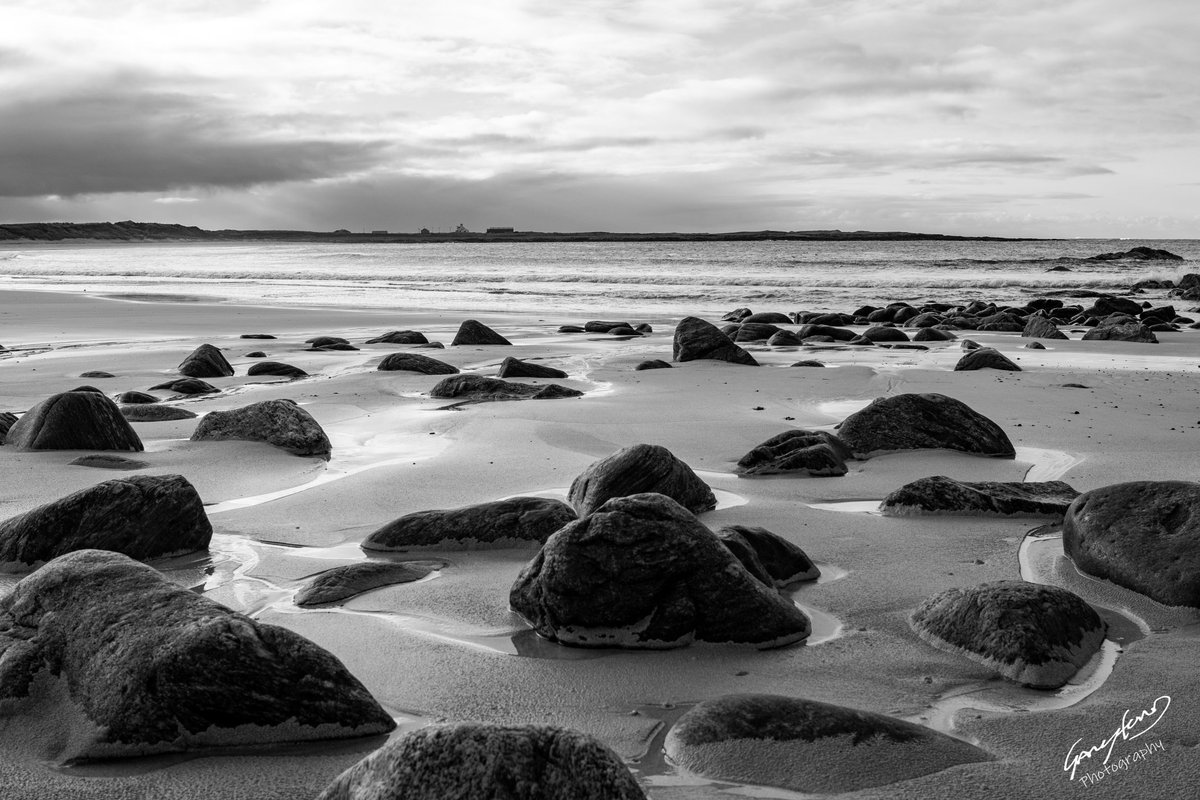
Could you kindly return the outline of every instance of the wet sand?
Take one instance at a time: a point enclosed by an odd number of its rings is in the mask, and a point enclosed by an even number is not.
[[[176,403],[200,414],[273,398],[294,398],[320,422],[334,444],[332,461],[298,457],[260,443],[187,441],[197,420],[134,424],[147,447],[148,474],[182,473],[200,490],[216,532],[210,554],[158,563],[172,578],[242,612],[299,632],[336,654],[406,728],[443,720],[554,723],[596,735],[628,761],[653,798],[797,797],[780,789],[726,784],[679,773],[659,753],[666,727],[695,702],[731,693],[756,692],[799,696],[904,717],[974,742],[997,758],[842,797],[1038,798],[1066,791],[1097,797],[1183,797],[1200,771],[1200,678],[1195,671],[1200,617],[1189,611],[1155,609],[1071,573],[1043,542],[1021,548],[1036,519],[896,518],[870,513],[874,503],[904,483],[937,473],[964,480],[1065,480],[1080,491],[1133,479],[1193,479],[1200,438],[1200,333],[1161,334],[1159,345],[1048,340],[1044,351],[1024,350],[1017,334],[963,333],[1016,359],[1025,372],[951,372],[961,353],[957,342],[929,343],[929,351],[841,347],[750,348],[762,368],[693,361],[668,370],[633,371],[646,358],[670,359],[674,319],[646,319],[656,332],[640,339],[555,332],[559,325],[587,321],[494,314],[394,313],[234,306],[140,296],[135,300],[33,292],[0,292],[0,410],[22,411],[51,394],[89,383],[113,394],[166,381],[186,354],[204,341],[223,348],[237,375],[209,381],[224,391]],[[793,599],[814,617],[816,632],[807,644],[773,650],[703,645],[662,652],[575,650],[539,640],[507,606],[508,589],[536,548],[372,554],[371,558],[438,559],[447,565],[421,581],[371,591],[335,608],[299,609],[291,599],[307,577],[367,557],[356,543],[401,514],[530,494],[560,497],[582,468],[622,447],[641,442],[664,445],[716,489],[720,505],[700,518],[713,529],[730,524],[763,526],[802,546],[821,566],[826,578],[795,589]],[[971,662],[927,646],[910,630],[906,617],[921,600],[946,588],[1020,577],[1064,586],[1127,621],[1101,659],[1059,694],[1018,688]],[[21,717],[0,717],[0,785],[4,798],[310,798],[382,739],[61,768],[48,759],[54,734]],[[749,448],[791,427],[830,427],[877,396],[927,390],[952,396],[999,423],[1019,449],[1015,461],[940,452],[897,454],[854,463],[844,478],[737,478],[732,466]],[[496,329],[516,345],[415,350],[488,376],[508,354],[564,369],[583,398],[449,405],[426,394],[439,377],[374,369],[383,355],[411,347],[361,343],[388,330],[413,329],[449,344],[461,320],[470,316]],[[0,447],[5,476],[0,511],[6,517],[123,473],[66,465],[81,452],[20,453]],[[1098,744],[1113,733],[1128,708],[1135,714],[1165,695],[1171,707],[1146,737],[1116,743],[1110,764],[1152,739],[1165,749],[1085,787],[1064,768],[1070,748]],[[300,381],[244,376],[255,349],[311,373]],[[341,335],[362,349],[355,352],[306,352],[305,338]],[[826,362],[826,369],[787,367],[807,357]],[[87,370],[107,370],[115,379],[79,378]],[[278,340],[242,340],[242,333],[271,333]],[[4,575],[0,593],[20,577]]]

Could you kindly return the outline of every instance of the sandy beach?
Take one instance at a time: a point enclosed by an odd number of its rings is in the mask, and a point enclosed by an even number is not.
[[[1200,437],[1200,336],[1194,330],[1159,334],[1159,344],[1069,340],[1031,351],[1016,333],[961,332],[1017,361],[1022,372],[952,371],[962,352],[959,341],[927,342],[928,350],[747,344],[761,368],[697,360],[661,370],[634,371],[644,359],[671,359],[674,318],[627,319],[654,328],[643,338],[557,333],[559,326],[588,320],[529,315],[264,307],[212,303],[184,296],[134,296],[2,291],[0,309],[0,411],[23,412],[50,395],[89,383],[111,396],[175,378],[180,361],[203,342],[222,349],[236,376],[208,380],[222,392],[169,401],[199,415],[277,398],[294,399],[319,422],[332,443],[332,459],[301,457],[260,442],[189,442],[198,419],[133,423],[146,448],[142,474],[183,474],[200,493],[215,531],[210,553],[154,563],[174,580],[240,612],[301,634],[336,655],[400,724],[394,736],[433,722],[551,723],[594,735],[624,758],[651,798],[802,797],[792,791],[715,781],[682,772],[665,762],[661,750],[668,727],[696,703],[734,693],[780,693],[914,720],[975,744],[995,759],[837,796],[851,798],[1042,798],[1067,792],[1096,797],[1186,798],[1200,769],[1200,678],[1196,671],[1200,611],[1170,610],[1132,592],[1078,575],[1052,545],[1022,549],[1023,539],[1039,520],[972,517],[886,517],[869,510],[900,485],[933,474],[971,481],[1064,480],[1080,492],[1129,480],[1193,480]],[[323,570],[369,558],[358,545],[370,532],[405,514],[527,495],[564,499],[571,481],[595,460],[638,442],[665,446],[713,488],[719,504],[699,517],[706,526],[759,525],[803,547],[824,575],[792,592],[815,625],[808,643],[771,650],[702,644],[665,651],[580,650],[540,640],[508,606],[509,589],[538,546],[467,550],[422,550],[402,557],[447,563],[422,581],[369,591],[339,606],[304,610],[291,601],[306,579]],[[0,715],[0,795],[9,800],[142,798],[296,800],[315,797],[339,773],[384,743],[384,737],[63,767],[55,759],[65,735],[60,720]],[[931,647],[913,633],[907,617],[924,599],[944,589],[1022,578],[1062,586],[1121,615],[1131,632],[1094,676],[1057,693],[1014,686],[978,664]],[[934,391],[957,399],[999,424],[1016,446],[1016,459],[983,458],[945,451],[902,453],[853,462],[839,478],[737,477],[733,465],[751,448],[788,428],[829,429],[876,397]],[[383,355],[408,350],[434,356],[468,373],[491,376],[509,354],[564,370],[578,398],[454,404],[427,394],[441,376],[376,370]],[[20,452],[3,446],[0,513],[6,518],[124,473],[67,465],[79,451]],[[1168,696],[1171,708],[1145,737],[1116,743],[1114,761],[1153,739],[1164,749],[1086,787],[1070,777],[1070,748],[1100,744],[1132,713]],[[460,323],[470,316],[509,338],[514,346],[449,346]],[[255,350],[310,373],[300,380],[245,375]],[[363,343],[387,330],[419,330],[446,349]],[[345,337],[357,351],[311,352],[304,340],[321,335]],[[21,575],[0,574],[0,595],[9,592]],[[621,309],[596,309],[594,319],[623,319]],[[800,359],[819,359],[827,368],[791,368]],[[113,378],[80,378],[92,369],[113,373]]]

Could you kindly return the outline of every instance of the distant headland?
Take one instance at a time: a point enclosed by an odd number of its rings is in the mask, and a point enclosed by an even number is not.
[[[768,230],[715,233],[685,233],[555,232],[516,231],[510,228],[493,228],[481,233],[460,229],[453,232],[430,232],[426,229],[413,233],[378,231],[356,233],[345,229],[329,231],[257,230],[207,230],[196,227],[171,224],[123,221],[119,222],[83,223],[49,222],[41,223],[0,224],[0,241],[206,242],[245,242],[249,241],[294,242],[396,243],[485,242],[677,242],[700,241],[891,241],[914,240],[973,241],[1021,241],[1004,237],[964,236],[888,231],[883,232],[827,230],[787,231]]]

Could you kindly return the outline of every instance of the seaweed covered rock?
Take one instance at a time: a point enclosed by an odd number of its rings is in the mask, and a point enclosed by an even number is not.
[[[678,323],[674,332],[673,345],[673,360],[680,362],[702,359],[726,361],[735,364],[757,366],[758,362],[746,351],[732,341],[719,329],[707,322],[696,317],[686,317]]]
[[[569,376],[565,371],[548,366],[520,360],[510,356],[505,358],[498,371],[497,378],[516,378],[520,377],[554,379],[564,379]]]
[[[782,587],[800,581],[814,580],[820,577],[820,570],[801,548],[778,535],[764,528],[751,526],[734,525],[720,528],[716,535],[749,571],[767,584]]]
[[[954,367],[954,371],[970,371],[984,369],[993,369],[1005,371],[1022,371],[1019,366],[997,350],[989,347],[982,347],[963,354]]]
[[[576,518],[576,513],[570,506],[556,499],[532,497],[515,497],[502,500],[443,510],[426,510],[407,514],[385,525],[368,536],[361,545],[364,550],[401,551],[416,548],[464,549],[521,546],[531,543],[542,544],[556,531]]]
[[[170,581],[154,569],[115,552],[84,550],[61,556],[20,581],[0,602],[0,710],[55,721],[65,728],[53,743],[55,760],[122,757],[222,746],[365,736],[384,733],[396,727],[392,719],[334,656],[294,632],[248,618]],[[43,685],[55,680],[60,688],[49,692]]]
[[[1010,440],[998,425],[958,400],[936,393],[908,393],[890,397],[878,398],[865,408],[849,416],[837,426],[838,437],[850,447],[855,457],[862,459],[884,454],[909,450],[946,449],[984,456],[1008,458],[1015,458],[1015,450]]]
[[[381,371],[409,371],[432,375],[442,375],[459,374],[459,368],[437,359],[420,354],[412,353],[392,353],[382,359],[377,369]]]
[[[649,493],[611,499],[592,514],[570,523],[553,535],[521,573],[510,591],[510,606],[544,637],[570,646],[660,649],[683,646],[695,641],[774,647],[798,642],[810,634],[810,621],[791,601],[747,571],[719,538],[679,504],[664,495]]]
[[[850,449],[831,433],[800,430],[790,430],[772,437],[751,450],[738,461],[734,471],[740,475],[787,474],[802,474],[817,477],[845,475],[848,471],[844,460],[851,457]]]
[[[711,779],[779,787],[803,793],[835,794],[883,785],[934,773],[957,765],[992,760],[988,754],[967,743],[919,725],[880,714],[799,698],[764,694],[728,695],[699,703],[680,718],[667,735],[664,746],[670,761],[689,771]]]
[[[190,482],[181,475],[138,475],[106,481],[0,522],[0,564],[29,567],[76,550],[97,549],[119,552],[140,560],[176,555],[206,549],[211,541],[212,528],[197,492]]]
[[[417,581],[444,567],[446,562],[434,561],[369,561],[340,566],[320,573],[305,583],[295,596],[294,602],[297,606],[306,607],[338,603],[377,588]]]
[[[234,370],[220,350],[211,344],[202,344],[183,360],[177,370],[183,375],[194,378],[205,378],[226,377],[234,375]]]
[[[1082,493],[1067,510],[1063,526],[1063,549],[1080,570],[1140,593],[1166,605],[1200,607],[1200,484],[1180,481],[1138,481],[1110,485]]]
[[[944,476],[931,476],[911,482],[892,492],[882,501],[880,509],[883,514],[891,516],[933,515],[971,516],[1020,516],[1061,517],[1080,493],[1064,481],[1032,482],[963,482]]]
[[[474,320],[465,320],[461,324],[451,344],[452,346],[465,345],[512,345],[510,341],[484,324]]]
[[[22,450],[107,450],[139,452],[145,450],[142,442],[114,402],[102,394],[94,392],[64,392],[45,399],[29,410],[8,429],[4,443]]]
[[[342,773],[318,796],[317,800],[443,800],[468,797],[472,800],[550,800],[554,798],[577,800],[646,800],[637,781],[618,756],[599,741],[576,731],[544,725],[499,725],[479,723],[460,723],[429,726],[400,736]]]
[[[1076,595],[1060,587],[1038,585],[1019,581],[1001,581],[964,589],[949,589],[927,599],[913,613],[909,622],[920,638],[939,649],[954,653],[986,666],[1013,681],[1036,688],[1059,688],[1100,649],[1108,626],[1093,608]]]
[[[629,446],[593,463],[572,481],[568,494],[568,501],[582,516],[590,513],[612,498],[650,492],[664,495],[696,514],[716,507],[716,499],[710,487],[700,479],[688,465],[676,457],[666,448],[659,445],[638,444]]]
[[[457,375],[444,379],[431,388],[430,396],[436,398],[459,398],[480,401],[496,401],[530,399],[554,399],[583,396],[583,392],[556,384],[549,384],[542,386],[507,381],[500,379],[471,374]]]
[[[295,379],[308,377],[308,373],[299,367],[281,362],[271,361],[261,361],[250,366],[246,372],[247,376],[274,376]]]
[[[202,419],[191,436],[192,441],[243,440],[264,442],[303,456],[318,456],[328,461],[331,456],[331,444],[323,429],[309,413],[291,400],[278,399],[264,401],[228,411],[211,412]]]

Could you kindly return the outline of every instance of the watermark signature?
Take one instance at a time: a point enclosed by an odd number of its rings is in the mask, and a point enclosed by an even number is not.
[[[1110,735],[1098,744],[1078,750],[1083,737],[1076,740],[1069,750],[1063,764],[1063,772],[1069,772],[1071,782],[1079,777],[1082,786],[1092,785],[1113,773],[1128,769],[1130,765],[1165,750],[1162,740],[1144,745],[1139,749],[1110,763],[1116,743],[1139,738],[1154,728],[1163,717],[1170,705],[1171,697],[1164,695],[1155,699],[1150,707],[1134,713],[1130,708],[1125,711],[1120,724]],[[1092,765],[1091,760],[1103,753],[1103,760],[1097,765]],[[1083,775],[1077,775],[1081,765],[1084,769]]]

